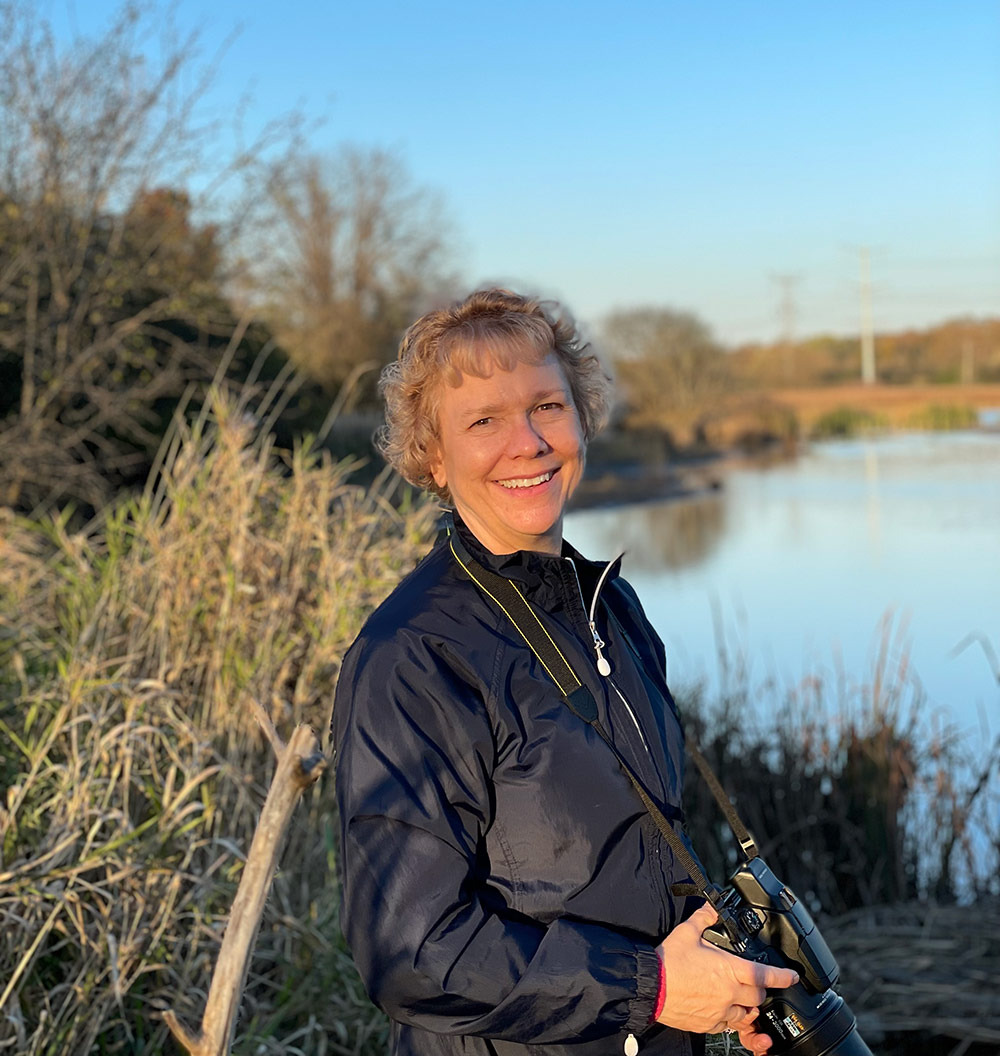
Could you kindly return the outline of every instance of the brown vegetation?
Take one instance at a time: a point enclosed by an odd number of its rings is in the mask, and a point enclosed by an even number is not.
[[[0,504],[40,513],[73,503],[89,515],[124,488],[142,486],[176,407],[195,415],[211,384],[274,394],[267,424],[289,447],[296,436],[323,433],[331,401],[350,402],[358,378],[370,403],[378,367],[388,360],[413,315],[450,284],[443,270],[447,229],[437,200],[411,184],[400,161],[388,152],[345,148],[323,163],[296,148],[300,118],[289,115],[249,139],[234,129],[230,151],[228,129],[200,122],[201,98],[215,71],[198,63],[197,36],[177,37],[169,19],[142,5],[126,5],[99,39],[60,45],[45,16],[23,0],[0,1]]]
[[[860,1032],[876,1052],[966,1053],[987,1056],[1000,1050],[1000,997],[995,984],[1000,975],[1000,901],[985,898],[972,907],[922,903],[868,907],[824,924],[824,933],[844,972],[842,992],[858,1018]]]
[[[345,147],[329,158],[305,157],[281,166],[268,181],[272,208],[267,249],[255,269],[259,298],[268,305],[267,317],[294,361],[333,396],[345,386],[347,406],[358,401],[373,404],[378,370],[395,355],[401,333],[418,314],[455,285],[445,273],[447,229],[440,203],[426,191],[412,187],[401,160],[388,152]]]
[[[214,377],[271,381],[281,369],[267,332],[233,307],[226,294],[228,250],[252,212],[255,173],[259,175],[272,130],[226,158],[210,138],[218,130],[198,125],[196,108],[208,74],[193,65],[195,38],[176,38],[139,6],[124,7],[100,39],[58,48],[52,28],[30,3],[0,0],[0,351],[0,502],[23,510],[48,509],[71,501],[97,510],[123,485],[141,485],[177,403],[203,390]],[[193,195],[183,186],[195,169],[220,196]],[[143,52],[158,35],[159,52]],[[223,188],[228,209],[220,209]]]
[[[860,355],[857,338],[820,337],[792,345],[752,345],[725,352],[704,323],[690,314],[646,307],[612,314],[605,324],[604,343],[613,360],[620,385],[622,405],[618,428],[665,451],[752,447],[777,441],[791,446],[801,436],[844,435],[865,428],[943,429],[974,426],[979,408],[1000,408],[1000,320],[960,320],[924,330],[877,336],[879,384],[864,385],[858,380]]]
[[[155,30],[144,7],[127,6],[102,38],[63,49],[30,3],[0,0],[0,832],[0,1049],[37,1056],[164,1052],[170,1041],[161,1013],[169,1007],[196,1022],[274,761],[254,716],[262,710],[281,731],[305,721],[324,731],[341,657],[364,617],[426,548],[433,514],[381,476],[366,490],[351,481],[352,462],[327,459],[301,435],[329,424],[327,398],[317,387],[285,431],[288,450],[278,453],[273,436],[298,385],[275,336],[324,385],[350,382],[386,358],[410,316],[445,285],[438,218],[389,154],[347,151],[331,162],[274,167],[273,145],[294,140],[295,121],[267,131],[244,152],[206,168],[219,137],[196,119],[200,89],[212,73],[188,66],[196,41],[165,36],[158,63],[142,52]],[[952,899],[972,860],[967,818],[996,786],[958,787],[946,745],[925,742],[889,708],[877,685],[860,693],[871,708],[837,723],[815,718],[820,691],[788,700],[780,735],[747,725],[752,695],[744,684],[716,711],[702,704],[702,737],[791,880],[831,910],[917,895]],[[822,338],[795,349],[804,389],[777,388],[767,349],[726,355],[701,323],[686,314],[654,311],[618,320],[633,436],[612,438],[608,459],[641,449],[644,460],[664,461],[677,444],[790,437],[845,405],[907,423],[921,406],[1000,406],[1000,385],[816,389],[817,383],[853,378],[856,343]],[[260,933],[234,1049],[238,1053],[383,1053],[386,1021],[366,1000],[337,930],[335,810],[329,781],[304,797]],[[998,324],[954,323],[937,331],[878,339],[882,375],[902,383],[1000,375]],[[921,874],[911,824],[922,790],[936,781],[930,873]],[[251,275],[244,265],[263,237],[248,220],[267,201],[276,267]],[[187,189],[194,183],[220,189],[229,175],[228,212]],[[724,873],[727,851],[707,838],[709,861]],[[717,832],[694,799],[692,828]],[[68,501],[97,514],[85,530]],[[352,440],[360,448],[371,423],[359,421]],[[995,873],[972,892],[996,894]]]
[[[932,897],[945,902],[1000,896],[1000,819],[994,813],[1000,775],[999,742],[970,759],[949,736],[928,726],[922,687],[911,666],[904,638],[887,615],[872,670],[864,678],[818,672],[791,686],[751,685],[746,657],[719,652],[724,684],[718,701],[693,700],[692,731],[775,871],[817,910],[836,915],[861,907]],[[684,793],[693,832],[715,834],[699,843],[699,852],[713,876],[725,872],[732,862],[733,842],[695,773]]]
[[[857,1015],[860,1033],[875,1052],[903,1056],[988,1056],[1000,1041],[1000,1004],[995,997],[1000,851],[1000,740],[971,755],[926,723],[921,690],[898,632],[887,617],[880,650],[868,679],[852,684],[844,674],[807,676],[797,686],[751,685],[745,659],[720,651],[724,684],[720,701],[699,704],[689,723],[769,864],[811,909],[840,965],[839,991]],[[711,877],[722,876],[735,864],[735,842],[702,782],[690,769],[685,796],[689,830]]]
[[[282,732],[303,721],[326,730],[339,661],[365,615],[415,560],[428,536],[427,511],[393,509],[380,485],[367,492],[347,482],[348,469],[301,449],[277,462],[268,437],[225,402],[217,404],[217,421],[179,434],[153,489],[109,507],[86,536],[67,531],[63,519],[33,523],[5,515],[0,536],[0,975],[0,1045],[30,1056],[87,1056],[91,1051],[162,1052],[170,1045],[160,1011],[171,1006],[189,1023],[199,1019],[210,972],[275,760],[254,716],[261,708]],[[321,782],[300,807],[285,857],[290,867],[276,879],[249,976],[235,1052],[336,1052],[379,1051],[385,1022],[364,999],[337,931],[333,782]]]
[[[624,408],[624,426],[630,430],[655,430],[669,437],[672,445],[685,446],[699,441],[703,434],[707,420],[732,391],[733,384],[726,355],[705,324],[693,314],[655,308],[640,308],[611,314],[604,324],[604,342],[615,364]]]
[[[804,433],[809,433],[819,418],[839,408],[848,407],[878,415],[891,428],[905,428],[912,424],[916,415],[930,406],[962,406],[974,408],[1000,408],[1000,384],[898,385],[851,383],[821,387],[775,389],[770,394],[773,402],[792,411]]]

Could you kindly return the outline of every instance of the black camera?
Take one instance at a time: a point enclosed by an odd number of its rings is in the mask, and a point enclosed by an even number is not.
[[[795,970],[800,982],[787,989],[768,989],[754,1026],[773,1040],[768,1056],[873,1056],[857,1030],[856,1019],[844,1000],[832,989],[839,977],[839,966],[806,908],[771,871],[760,857],[752,857],[737,869],[716,905],[720,920],[704,931],[704,938],[716,946],[748,960]]]

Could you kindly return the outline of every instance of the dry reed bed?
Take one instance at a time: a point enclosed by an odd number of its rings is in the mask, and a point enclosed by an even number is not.
[[[1000,900],[982,900],[974,906],[943,906],[926,903],[863,909],[825,924],[822,929],[841,965],[843,984],[840,990],[858,1017],[861,1034],[871,1045],[892,1034],[918,1032],[922,1035],[937,1035],[963,1042],[1000,1044]]]
[[[0,1052],[70,1056],[92,1052],[166,1052],[171,1044],[156,1011],[170,1003],[197,1021],[225,917],[273,766],[272,753],[252,717],[259,704],[283,731],[302,720],[326,728],[339,660],[364,616],[416,559],[430,530],[427,509],[396,511],[377,485],[365,493],[347,482],[348,469],[299,449],[278,471],[271,448],[235,408],[219,404],[215,422],[177,433],[155,487],[140,499],[115,506],[87,534],[71,534],[61,520],[42,527],[7,517],[0,525],[0,781]],[[300,807],[284,860],[296,864],[276,881],[249,982],[236,1052],[354,1052],[379,1049],[385,1023],[363,997],[336,930],[332,787],[327,781]]]
[[[775,871],[812,907],[843,971],[839,989],[857,1015],[862,1036],[879,1052],[961,1055],[971,1045],[984,1045],[975,1052],[1000,1052],[1000,997],[995,986],[1000,976],[1000,741],[987,735],[976,741],[928,721],[922,688],[910,665],[905,630],[887,614],[870,675],[858,683],[819,672],[786,689],[768,681],[755,689],[744,657],[720,655],[720,666],[730,677],[722,699],[709,708],[703,701],[691,726]],[[733,857],[734,840],[700,781],[693,779],[685,790],[689,826],[712,877],[725,877]]]
[[[697,690],[684,701],[688,728],[715,769],[774,871],[818,912],[839,915],[859,907],[925,901],[979,901],[1000,896],[1000,736],[984,729],[978,737],[942,724],[930,708],[910,659],[906,623],[887,612],[880,627],[869,671],[853,675],[820,667],[789,686],[769,676],[758,682],[751,674],[751,659],[720,644],[719,662],[723,688],[717,701],[700,700]],[[689,826],[710,876],[722,880],[734,863],[734,840],[702,781],[690,767],[684,795]]]

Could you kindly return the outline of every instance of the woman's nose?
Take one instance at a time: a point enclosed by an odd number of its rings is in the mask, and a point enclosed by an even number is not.
[[[521,457],[533,457],[547,452],[550,448],[541,431],[530,416],[526,416],[515,424],[508,445],[509,454]]]

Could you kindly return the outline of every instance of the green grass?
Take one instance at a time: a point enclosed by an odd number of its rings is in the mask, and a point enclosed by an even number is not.
[[[885,429],[889,423],[883,415],[865,409],[847,406],[840,406],[819,416],[812,425],[810,435],[812,439],[823,439],[846,438]]]
[[[980,419],[976,408],[963,404],[931,404],[912,413],[906,422],[908,426],[915,429],[941,431],[974,428]]]

